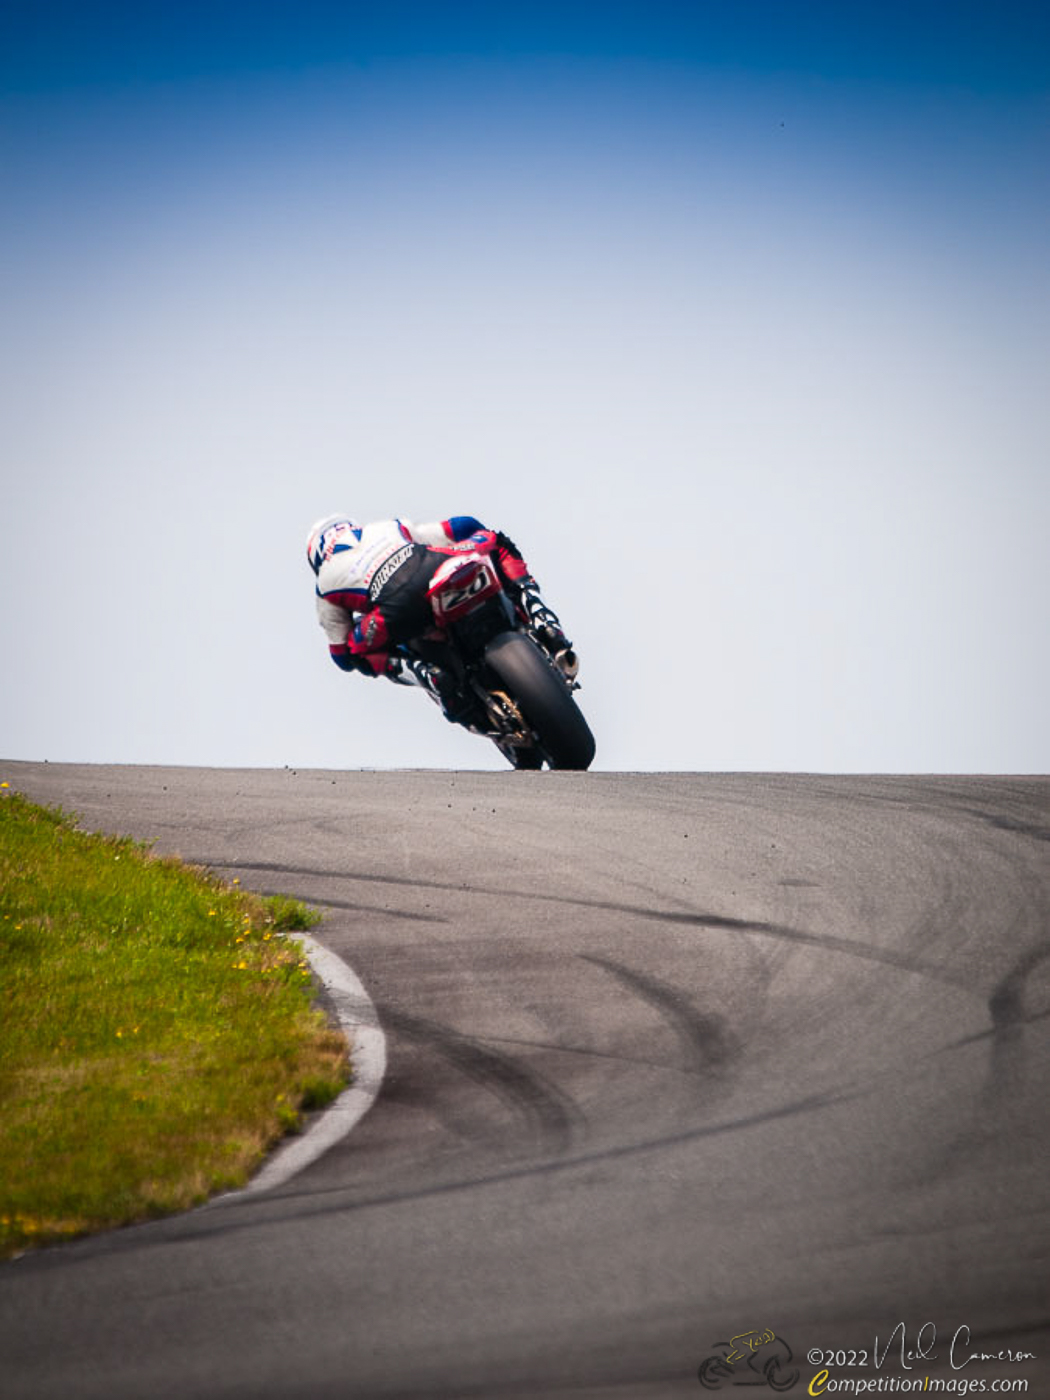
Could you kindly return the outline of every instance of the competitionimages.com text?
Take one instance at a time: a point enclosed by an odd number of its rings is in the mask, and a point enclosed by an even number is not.
[[[1025,1394],[1028,1390],[1028,1380],[1023,1378],[991,1380],[957,1377],[942,1378],[928,1377],[894,1377],[864,1378],[852,1376],[835,1378],[825,1369],[814,1376],[808,1387],[810,1396],[839,1395],[901,1394],[932,1395],[942,1394],[960,1396],[980,1394]]]

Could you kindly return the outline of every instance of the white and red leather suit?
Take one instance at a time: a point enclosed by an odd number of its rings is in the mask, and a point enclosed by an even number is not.
[[[357,527],[348,524],[325,532],[323,555],[317,574],[316,595],[319,622],[327,636],[332,659],[342,670],[359,670],[369,675],[397,674],[390,660],[390,646],[408,639],[402,618],[385,604],[382,594],[394,591],[398,578],[417,574],[423,583],[445,557],[469,550],[492,555],[504,580],[514,585],[531,581],[527,565],[508,539],[491,531],[472,516],[455,516],[439,522],[417,524],[394,518]]]

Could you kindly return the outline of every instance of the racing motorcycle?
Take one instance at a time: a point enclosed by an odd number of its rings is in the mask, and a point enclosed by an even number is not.
[[[515,769],[587,769],[595,754],[595,740],[575,700],[577,659],[571,650],[554,651],[542,626],[542,617],[532,618],[511,600],[490,557],[471,551],[451,557],[434,572],[427,591],[434,628],[400,647],[402,661],[435,701],[442,702],[429,678],[429,666],[437,666],[453,677],[464,705],[462,723],[472,731],[490,739]]]

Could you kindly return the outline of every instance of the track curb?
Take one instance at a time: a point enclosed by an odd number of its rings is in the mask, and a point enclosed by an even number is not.
[[[345,1137],[369,1110],[378,1095],[386,1067],[386,1039],[373,1004],[359,978],[344,960],[309,936],[299,932],[289,935],[300,943],[312,969],[333,1006],[339,1026],[351,1042],[353,1081],[329,1106],[314,1117],[302,1134],[282,1143],[245,1187],[217,1199],[224,1201],[270,1191],[285,1184]]]

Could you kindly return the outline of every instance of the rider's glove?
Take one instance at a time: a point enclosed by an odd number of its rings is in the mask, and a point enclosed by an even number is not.
[[[528,568],[518,548],[506,534],[501,531],[495,534],[495,553],[498,560],[500,571],[506,581],[518,587],[530,586],[535,587],[535,583],[528,572]]]
[[[346,651],[332,657],[344,672],[357,673],[369,678],[385,676],[392,680],[398,680],[401,674],[402,664],[398,658],[390,656],[388,652],[377,652],[361,655]]]
[[[522,559],[521,553],[513,541],[502,530],[496,533],[496,543],[498,548],[501,552],[505,552],[510,556],[517,559]]]
[[[350,654],[356,658],[366,657],[375,653],[386,657],[389,643],[389,634],[386,621],[379,609],[375,608],[359,616],[346,639]],[[381,674],[381,668],[375,670],[375,674]]]

